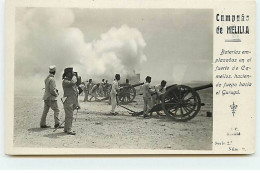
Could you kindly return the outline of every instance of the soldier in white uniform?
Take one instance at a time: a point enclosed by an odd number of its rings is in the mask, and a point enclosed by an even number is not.
[[[56,90],[56,85],[55,81],[54,76],[56,72],[56,68],[54,65],[49,67],[49,74],[45,80],[45,91],[43,96],[44,104],[44,108],[41,119],[40,123],[40,127],[43,128],[50,128],[50,126],[47,126],[46,123],[46,118],[50,107],[54,112],[54,120],[55,124],[54,127],[56,128],[58,127],[60,122],[58,117],[59,115],[59,110],[57,102],[57,98],[59,94],[57,88]]]
[[[154,105],[157,104],[159,104],[161,99],[162,99],[163,94],[166,92],[166,83],[167,83],[164,79],[163,81],[162,79],[161,84],[157,84],[155,87],[155,94],[151,95],[153,96],[153,101]]]
[[[117,103],[117,93],[120,88],[119,86],[120,76],[121,75],[117,74],[115,76],[115,80],[113,81],[112,88],[110,93],[111,103],[112,107],[111,112],[112,115],[116,115],[119,113],[115,112],[115,111]]]
[[[84,89],[83,87],[84,94],[84,98],[83,102],[89,101],[88,100],[88,90],[87,89],[88,81],[85,81],[84,84]]]
[[[153,106],[154,106],[160,103],[162,99],[163,94],[166,92],[166,83],[167,83],[164,79],[163,81],[162,79],[161,84],[156,85],[155,88],[155,93],[153,94],[152,95]],[[158,112],[156,113],[160,116],[161,115],[160,112]]]
[[[144,114],[144,118],[149,117],[148,114],[152,107],[153,106],[152,101],[152,95],[154,92],[151,88],[150,86],[151,78],[152,77],[148,76],[146,77],[146,81],[143,86],[143,92],[144,108],[143,110]]]
[[[90,101],[93,99],[91,98],[95,98],[95,101],[99,101],[98,96],[97,98],[97,94],[100,84],[99,83],[94,85],[93,86],[90,91],[90,94],[91,96],[89,100]]]
[[[84,92],[85,93],[84,102],[86,101],[89,102],[89,101],[88,97],[93,86],[92,79],[89,79],[88,83],[86,80]]]
[[[106,79],[102,79],[102,81],[99,86],[99,95],[102,97],[104,97],[105,94],[104,94],[105,80]]]

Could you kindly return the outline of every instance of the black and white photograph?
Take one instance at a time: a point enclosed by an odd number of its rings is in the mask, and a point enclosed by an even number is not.
[[[213,36],[213,9],[164,8],[160,9],[144,8],[68,8],[46,7],[15,7],[14,76],[14,112],[13,147],[40,148],[65,148],[149,150],[191,150],[212,150],[213,136]]]

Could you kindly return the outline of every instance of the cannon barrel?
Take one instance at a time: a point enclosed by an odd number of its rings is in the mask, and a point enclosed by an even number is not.
[[[212,83],[209,84],[196,87],[192,88],[196,91],[197,91],[209,88],[213,87]]]
[[[143,82],[141,83],[140,83],[132,85],[132,87],[136,87],[144,84],[144,82]]]
[[[145,84],[143,83],[140,83],[132,85],[130,84],[122,84],[121,87],[124,88],[129,88],[133,87],[134,88],[138,86]]]

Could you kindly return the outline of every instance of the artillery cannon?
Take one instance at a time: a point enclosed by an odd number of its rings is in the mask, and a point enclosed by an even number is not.
[[[142,85],[145,83],[140,83],[132,85],[131,84],[123,83],[125,84],[120,84],[120,89],[117,94],[118,104],[123,105],[125,105],[132,102],[136,96],[136,91],[135,87],[137,87]],[[104,98],[100,100],[105,100],[109,99],[110,95],[110,92],[112,88],[112,84],[107,84],[105,88],[104,87],[104,92],[105,98]]]
[[[167,87],[166,92],[162,95],[161,99],[161,103],[158,104],[153,107],[150,111],[151,112],[155,112],[164,111],[164,113],[168,116],[172,117],[174,121],[183,121],[181,122],[187,121],[193,118],[197,115],[201,108],[204,104],[202,103],[199,95],[197,91],[213,87],[212,84],[205,85],[197,87],[192,88],[188,86],[184,85],[179,85],[175,84]],[[129,109],[127,109],[133,113],[130,113],[134,116],[142,115],[144,111],[138,112],[134,112]]]
[[[135,87],[137,87],[142,85],[145,83],[140,83],[132,85],[130,84],[124,83],[126,84],[120,84],[121,89],[120,90],[117,95],[118,96],[118,100],[119,104],[123,104],[124,105],[132,102],[136,96],[136,91]]]

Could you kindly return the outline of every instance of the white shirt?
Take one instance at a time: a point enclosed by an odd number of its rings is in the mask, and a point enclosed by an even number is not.
[[[117,90],[119,90],[119,85],[117,80],[114,80],[112,85],[111,94],[117,95],[115,94],[117,94]]]
[[[163,87],[159,84],[155,86],[156,93],[159,95],[161,95],[165,93],[166,91],[166,87]]]
[[[146,98],[150,98],[153,91],[152,90],[150,86],[150,85],[151,84],[146,82],[143,86],[143,97]]]

